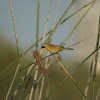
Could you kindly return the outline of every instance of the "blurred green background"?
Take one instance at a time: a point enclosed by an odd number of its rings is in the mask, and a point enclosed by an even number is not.
[[[65,68],[71,73],[73,69],[89,55],[95,48],[96,41],[98,30],[98,23],[100,6],[100,1],[98,0],[96,2],[89,12],[82,21],[75,31],[74,31],[72,36],[71,36],[66,44],[66,46],[68,46],[74,43],[83,39],[92,34],[94,35],[89,39],[82,43],[73,47],[74,51],[66,51],[61,52],[62,64],[67,67]],[[37,0],[33,0],[29,1],[25,0],[15,0],[17,1],[12,0],[12,3],[15,21],[17,30],[19,43],[21,51],[21,53],[25,50],[26,50],[36,41],[35,36],[36,38],[36,24],[37,4]],[[9,1],[5,0],[0,0],[0,72],[1,72],[13,61],[17,58],[16,42],[15,37],[10,9],[9,5]],[[73,83],[71,79],[68,79],[64,84],[57,89],[57,90],[51,97],[52,100],[82,100],[83,98],[82,94],[79,91]],[[51,65],[49,69],[48,68],[49,74],[45,76],[45,82],[43,91],[42,100],[44,100],[45,96],[46,96],[46,92],[45,92],[48,85],[47,80],[49,80],[50,90],[54,89],[66,76],[66,74],[55,60],[54,60]],[[79,20],[83,14],[84,14],[88,7],[87,7],[81,11],[63,24],[57,30],[52,40],[52,43],[57,44],[59,45],[68,35]],[[14,72],[17,66],[18,62],[16,62],[12,67],[3,74],[0,77],[0,100],[4,100],[11,82],[13,77],[13,75],[3,80],[2,79],[8,76]],[[80,69],[73,74],[74,78],[82,89],[84,91],[88,77],[90,65],[91,65],[92,57],[80,68]],[[40,11],[39,38],[43,35],[46,21],[49,8],[51,0],[43,0],[41,1],[40,2]],[[71,0],[61,0],[60,4],[56,21],[56,24],[62,15],[68,6],[71,2]],[[33,60],[33,55],[31,51],[35,51],[35,47],[34,47],[24,56],[22,64],[22,67],[24,67],[31,63]],[[73,13],[73,12],[78,10],[81,7],[91,1],[91,0],[78,1],[78,0],[76,2],[69,12],[66,16],[66,17]],[[53,24],[53,20],[55,13],[58,0],[55,0],[52,7],[47,32],[51,29]],[[96,83],[95,96],[100,85],[100,61],[99,63],[100,58],[99,56],[98,61]],[[17,76],[13,85],[9,98],[10,99],[13,92],[14,92],[20,81],[20,78],[21,72],[18,72]],[[28,87],[23,95],[23,97],[27,97],[26,96],[30,91],[32,84],[33,76],[31,80],[29,83]],[[91,96],[91,89],[92,83],[90,83],[89,91],[88,94],[88,98],[92,97]],[[21,90],[20,90],[18,94],[16,96],[15,100],[18,100]],[[22,71],[22,75],[24,75],[27,69],[27,68]],[[30,75],[26,78],[26,79],[24,83],[24,87],[26,83]],[[40,44],[39,42],[39,50],[40,48],[41,42]],[[41,74],[41,72],[38,73]],[[100,57],[100,52],[99,55]],[[40,81],[39,84],[41,83]],[[100,100],[100,95],[99,98]]]

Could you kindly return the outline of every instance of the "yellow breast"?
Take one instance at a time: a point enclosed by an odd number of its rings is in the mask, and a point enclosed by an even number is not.
[[[63,47],[56,45],[49,44],[49,46],[47,48],[50,52],[55,53],[59,51],[65,49]]]

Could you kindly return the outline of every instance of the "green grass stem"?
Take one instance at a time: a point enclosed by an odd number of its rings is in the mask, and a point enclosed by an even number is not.
[[[12,17],[13,23],[15,34],[16,40],[17,50],[18,54],[18,58],[20,58],[20,54],[19,45],[17,33],[16,28],[14,17],[13,11],[12,7],[11,0],[9,0],[10,8]]]
[[[38,41],[39,29],[39,21],[40,9],[40,0],[38,0],[38,4],[37,13],[37,23],[36,36],[36,49],[38,49]]]
[[[89,71],[88,79],[86,84],[85,93],[86,98],[87,96],[90,84],[91,76],[92,76],[93,64],[93,60],[92,58],[91,65]],[[85,100],[85,98],[83,99]]]
[[[95,89],[96,79],[96,74],[97,66],[98,54],[98,50],[95,55],[95,62],[93,75],[92,87],[92,91],[91,100],[95,100],[94,95],[95,91],[94,93]],[[99,45],[100,32],[100,17],[99,15],[99,19],[98,32],[97,38],[96,49],[97,49]]]

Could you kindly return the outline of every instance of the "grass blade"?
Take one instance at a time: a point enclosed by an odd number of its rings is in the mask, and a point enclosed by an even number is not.
[[[18,58],[20,58],[20,54],[19,45],[17,33],[16,28],[14,17],[13,11],[12,7],[11,0],[9,0],[9,1],[11,12],[13,23],[15,33],[16,41],[17,46]]]
[[[39,96],[38,100],[41,100],[43,89],[44,82],[45,78],[45,76],[43,76],[41,86]]]
[[[35,73],[33,81],[33,85],[32,85],[30,94],[29,99],[30,100],[32,100],[32,96],[34,91],[34,86],[33,86],[36,80],[37,80],[38,74],[38,70],[36,70]],[[38,66],[35,67],[38,68]]]
[[[73,16],[86,7],[94,2],[94,0],[85,5],[75,12],[63,20],[61,23],[62,24],[71,17]]]
[[[21,56],[20,61],[18,65],[13,78],[10,86],[8,90],[7,94],[5,98],[5,100],[7,100],[11,90],[13,84],[18,71],[19,67],[21,66],[21,62],[23,58],[23,54],[22,57]]]
[[[56,19],[59,6],[60,0],[58,2],[56,11],[53,23],[53,26],[51,32],[54,28]],[[51,41],[52,36],[53,38],[53,33],[50,38],[48,37],[46,41]]]
[[[38,75],[38,70],[36,70],[34,75],[33,84],[31,88],[30,97],[29,95],[29,100],[32,100],[32,96],[34,91],[34,84],[37,79]],[[38,65],[37,64],[36,69],[38,69]]]
[[[92,4],[84,14],[80,19],[71,32],[61,45],[63,46],[67,43],[66,42],[70,37],[74,31],[78,26],[82,20],[86,15],[90,9],[91,9],[95,2],[92,3]]]
[[[45,28],[43,38],[42,43],[43,45],[46,34],[47,27],[48,23],[51,10],[52,6],[53,0],[51,0],[51,2],[48,15]]]
[[[20,82],[13,94],[11,98],[15,98],[15,97],[20,89],[22,85],[21,86],[21,82]],[[22,78],[22,81],[25,81],[26,77],[27,76],[28,76],[30,72],[33,67],[33,66],[34,65],[30,66],[28,70]],[[21,91],[24,92],[28,84],[29,83],[27,82],[24,89]],[[34,68],[33,71],[32,75],[30,76],[28,80],[29,81],[30,78],[31,80],[31,77],[32,77],[34,72],[35,72]]]
[[[40,8],[40,0],[38,0],[38,4],[37,13],[37,23],[36,36],[36,49],[38,49],[38,40],[39,28],[39,20]]]
[[[93,58],[92,60],[89,73],[88,79],[85,90],[85,95],[87,98],[87,95],[89,87],[91,77],[93,68]],[[85,100],[85,98],[83,99]]]
[[[47,39],[46,42],[49,43],[50,41],[48,40],[51,40],[52,36],[61,23],[65,16],[71,8],[76,1],[77,0],[73,0],[71,3],[62,16],[54,28],[51,32],[51,33]]]
[[[27,81],[24,89],[23,90],[24,93],[26,89],[34,73],[37,69],[34,68],[29,78],[28,77],[28,81]],[[33,66],[33,65],[32,64],[32,66]],[[28,74],[27,73],[27,75],[28,75]]]
[[[67,74],[70,75],[70,78],[74,83],[79,90],[82,94],[86,100],[87,100],[87,99],[83,92],[77,83],[74,79],[65,68],[62,64],[56,57],[57,56],[53,55],[56,60],[60,65]]]
[[[46,94],[46,98],[48,95],[49,92],[50,94],[50,85],[49,76],[47,74],[46,78],[47,76],[47,87]],[[48,100],[52,100],[51,96]]]
[[[60,0],[58,0],[57,8],[56,11],[53,23],[52,31],[54,28],[56,19],[59,6],[60,2]]]
[[[14,17],[13,11],[12,7],[11,0],[9,0],[10,8],[13,22],[14,30],[15,32],[16,42],[18,55],[19,63],[18,65],[14,76],[9,88],[7,94],[5,98],[5,100],[7,100],[11,90],[13,84],[16,76],[17,74],[17,72],[21,64],[21,61],[23,57],[23,54],[21,58],[20,59],[20,54],[19,45],[17,33],[16,28]]]
[[[95,55],[95,62],[93,75],[92,88],[92,93],[91,100],[94,100],[94,92],[95,88],[96,76],[97,65],[98,55],[98,50]],[[100,29],[100,17],[99,15],[99,19],[98,32],[97,38],[96,49],[97,49],[99,45],[99,41]]]
[[[39,19],[40,7],[40,0],[38,0],[38,4],[37,13],[37,26],[36,39],[36,44],[37,42],[36,46],[37,51],[38,49],[38,38],[39,26]],[[34,91],[33,85],[32,85],[30,94],[29,99],[30,100],[32,100],[33,91]],[[37,79],[38,75],[38,70],[35,70],[35,72],[33,82],[33,84],[36,79]],[[39,66],[37,64],[36,68],[38,69]]]

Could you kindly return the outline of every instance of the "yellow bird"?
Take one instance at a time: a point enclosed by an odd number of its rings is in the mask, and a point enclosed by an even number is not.
[[[93,35],[90,35],[90,36],[82,40],[71,45],[67,47],[62,46],[58,45],[51,44],[49,43],[45,43],[41,45],[41,49],[46,49],[52,53],[58,53],[63,50],[75,50],[71,48],[70,47],[80,43],[81,42],[85,41],[86,40]]]
[[[45,43],[41,45],[41,49],[46,49],[52,53],[59,53],[61,51],[66,49],[67,50],[74,50],[71,48],[64,48],[63,46],[51,44],[49,43]]]

